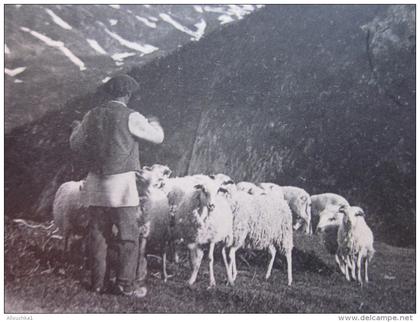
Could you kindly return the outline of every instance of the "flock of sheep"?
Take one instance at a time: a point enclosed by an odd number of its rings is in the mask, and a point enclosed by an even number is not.
[[[148,249],[152,247],[162,255],[162,276],[166,282],[168,276],[166,269],[167,252],[171,251],[176,260],[176,249],[184,244],[189,248],[192,271],[188,284],[195,283],[204,253],[203,246],[209,245],[208,259],[209,263],[210,287],[216,284],[213,267],[215,244],[222,244],[222,256],[229,284],[233,286],[237,275],[235,252],[241,247],[269,251],[271,257],[267,267],[265,279],[270,277],[276,253],[279,252],[286,256],[287,266],[288,285],[292,284],[292,265],[293,231],[301,229],[311,235],[313,231],[322,232],[329,228],[339,229],[336,235],[337,246],[335,252],[335,260],[347,280],[354,279],[363,285],[362,270],[364,265],[364,281],[368,283],[368,264],[374,253],[372,232],[365,221],[362,208],[352,206],[341,196],[329,193],[310,196],[305,190],[295,187],[286,187],[268,183],[234,182],[229,176],[223,174],[209,175],[194,175],[182,177],[170,177],[171,171],[167,166],[155,165],[142,169],[137,175],[137,180],[142,216],[147,219]],[[86,209],[81,201],[84,180],[78,182],[70,181],[61,185],[56,193],[53,206],[54,220],[64,237],[64,247],[67,251],[69,238],[73,235],[83,233],[87,226],[88,217]]]

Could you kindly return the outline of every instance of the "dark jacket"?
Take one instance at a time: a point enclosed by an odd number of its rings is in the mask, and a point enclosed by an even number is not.
[[[99,175],[109,175],[140,170],[139,151],[138,143],[130,132],[128,125],[129,115],[135,111],[126,107],[124,104],[113,101],[110,101],[101,106],[94,108],[90,113],[87,120],[87,124],[86,153],[89,169],[92,172]]]

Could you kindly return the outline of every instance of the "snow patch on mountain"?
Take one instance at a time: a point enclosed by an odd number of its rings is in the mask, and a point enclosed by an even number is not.
[[[66,30],[71,30],[72,28],[70,25],[57,15],[51,10],[49,9],[45,9],[45,10],[51,17],[54,23],[55,23],[61,27],[62,28]]]
[[[69,60],[77,66],[78,66],[81,71],[86,70],[84,63],[67,48],[65,47],[63,42],[54,40],[42,34],[25,27],[21,27],[20,29],[25,32],[30,34],[36,38],[42,41],[49,46],[52,47],[59,49]]]

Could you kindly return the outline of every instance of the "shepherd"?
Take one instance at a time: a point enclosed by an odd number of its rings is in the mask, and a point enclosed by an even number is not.
[[[109,268],[107,262],[108,247],[111,243],[113,226],[117,227],[116,246],[117,256],[116,281],[112,288],[113,292],[123,295],[141,298],[146,296],[147,290],[144,279],[140,280],[136,277],[141,276],[145,277],[146,273],[137,271],[137,264],[142,261],[138,256],[145,256],[145,253],[139,255],[139,241],[140,229],[138,219],[140,213],[139,198],[139,193],[136,186],[136,172],[140,171],[139,146],[137,140],[141,139],[157,144],[163,143],[164,133],[157,118],[152,117],[148,119],[138,112],[127,107],[128,102],[139,86],[136,80],[129,76],[124,74],[112,78],[102,86],[110,98],[105,103],[95,107],[85,114],[81,122],[74,121],[70,141],[70,148],[80,155],[87,165],[89,170],[83,190],[82,196],[85,206],[89,207],[89,257],[91,264],[91,286],[93,291],[101,293],[109,290]]]

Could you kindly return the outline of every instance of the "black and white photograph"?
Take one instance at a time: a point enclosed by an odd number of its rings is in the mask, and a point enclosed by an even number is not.
[[[4,237],[3,316],[10,320],[41,320],[42,313],[58,319],[72,313],[85,315],[127,313],[141,319],[141,314],[217,313],[275,313],[279,319],[321,314],[339,321],[354,316],[359,320],[372,321],[383,313],[397,321],[412,321],[416,313],[416,3],[321,4],[207,3],[3,4],[4,74],[3,118],[4,156]]]

